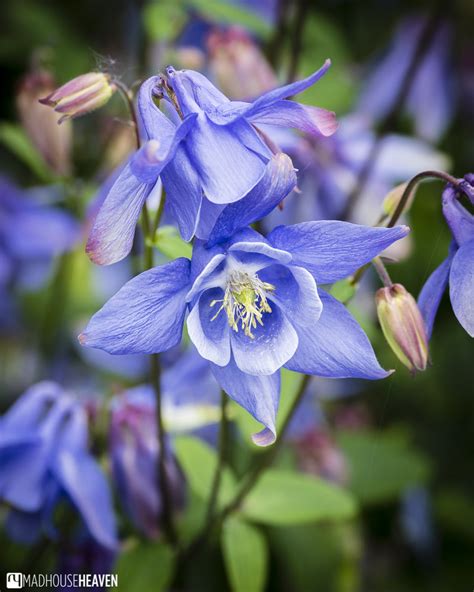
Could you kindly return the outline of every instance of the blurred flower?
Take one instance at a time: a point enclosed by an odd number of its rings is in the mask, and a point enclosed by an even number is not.
[[[451,26],[446,22],[442,22],[438,27],[431,43],[419,66],[404,108],[413,118],[417,135],[428,141],[436,142],[442,137],[451,120],[453,109],[453,94],[452,71],[450,65],[452,34]],[[403,20],[397,29],[388,52],[369,77],[359,101],[358,110],[377,121],[385,117],[393,106],[393,101],[399,91],[400,87],[413,58],[415,50],[427,20],[426,16],[413,16]]]
[[[45,273],[54,257],[70,250],[80,237],[80,229],[78,223],[67,213],[58,208],[42,204],[32,198],[30,192],[21,190],[4,177],[0,177],[0,289],[7,289],[7,285],[17,282],[27,287],[35,287],[45,278]]]
[[[385,338],[393,351],[401,362],[412,372],[425,370],[428,362],[428,339],[423,318],[414,298],[401,284],[393,284],[392,286],[380,288],[376,293],[377,313]]]
[[[114,400],[112,406],[109,442],[114,480],[119,491],[121,502],[134,525],[150,539],[159,535],[159,518],[161,510],[161,503],[157,473],[159,450],[156,429],[156,407],[153,389],[148,385],[142,385],[128,390]],[[219,388],[211,373],[208,365],[197,354],[193,348],[178,359],[176,363],[163,374],[162,381],[164,422],[168,434],[187,432],[219,422],[220,410],[217,403]],[[167,453],[167,467],[175,505],[182,505],[184,497],[184,482],[173,456]]]
[[[461,193],[452,186],[447,184],[442,196],[443,213],[452,235],[452,240],[448,256],[430,276],[426,282],[419,296],[418,303],[424,318],[429,336],[431,336],[435,317],[443,294],[449,282],[449,291],[452,308],[459,322],[472,338],[474,333],[474,217],[459,201]],[[474,183],[472,175],[466,175],[469,185],[464,192],[472,199]]]
[[[55,87],[53,76],[49,72],[41,70],[28,73],[21,81],[16,96],[16,104],[22,125],[36,148],[53,171],[59,175],[68,175],[71,170],[71,156],[72,128],[69,122],[62,126],[57,126],[57,119],[53,111],[40,103],[39,99],[52,92]]]
[[[270,65],[256,44],[244,29],[235,26],[223,29],[214,28],[207,37],[207,45],[210,63],[210,69],[221,89],[234,100],[245,100],[256,97],[278,86],[278,81]]]
[[[262,432],[254,436],[254,441],[263,446],[275,440],[275,420],[279,395],[279,369],[284,366],[294,371],[336,378],[355,377],[371,379],[384,378],[387,374],[379,365],[366,335],[341,303],[316,286],[316,282],[327,284],[348,276],[393,242],[407,235],[407,227],[387,228],[368,228],[341,222],[312,222],[288,227],[277,227],[266,239],[251,229],[241,230],[228,241],[209,248],[199,241],[194,248],[192,263],[183,257],[145,272],[130,281],[92,318],[80,339],[83,345],[99,348],[113,354],[136,353],[155,353],[167,350],[180,342],[186,310],[190,309],[187,325],[190,337],[202,357],[209,361],[215,377],[225,391],[266,427]]]
[[[72,539],[83,536],[84,532],[101,546],[113,551],[117,545],[114,516],[110,494],[106,480],[98,464],[89,452],[87,417],[83,407],[57,384],[50,382],[41,382],[27,390],[0,420],[0,499],[13,507],[7,518],[6,527],[12,539],[27,543],[34,543],[42,533],[56,538],[56,526],[62,535]],[[72,518],[79,519],[80,524],[72,528],[71,520],[64,514],[68,524],[56,524],[54,515],[62,507]]]
[[[300,438],[294,444],[298,467],[304,472],[309,473],[339,484],[345,484],[348,479],[348,470],[345,457],[328,431],[320,427],[309,431]]]
[[[426,488],[418,487],[413,487],[406,490],[403,494],[400,511],[400,519],[402,528],[407,541],[416,553],[425,559],[431,558],[435,550],[436,542],[432,506],[430,495]]]
[[[58,123],[84,115],[105,105],[115,92],[116,88],[109,75],[101,72],[92,72],[77,77],[73,79],[38,101],[43,104],[53,108],[58,113],[62,114]]]
[[[137,220],[144,202],[161,177],[167,198],[165,208],[178,227],[183,238],[188,241],[195,235],[206,239],[214,222],[227,205],[247,198],[253,206],[252,217],[244,221],[243,225],[249,224],[266,214],[289,193],[295,183],[294,174],[289,174],[282,159],[276,159],[253,125],[263,123],[286,127],[295,127],[313,134],[328,136],[335,132],[337,126],[334,114],[326,110],[307,106],[285,99],[303,91],[322,77],[331,64],[328,60],[321,69],[306,79],[268,92],[252,103],[231,102],[201,74],[190,70],[178,71],[171,67],[167,68],[167,79],[152,77],[143,84],[139,92],[138,105],[143,130],[146,142],[125,167],[108,194],[91,230],[86,249],[91,259],[98,264],[111,264],[125,257],[131,249]],[[259,210],[258,203],[270,189],[273,200],[271,209]],[[153,99],[158,92],[169,117],[158,109]]]

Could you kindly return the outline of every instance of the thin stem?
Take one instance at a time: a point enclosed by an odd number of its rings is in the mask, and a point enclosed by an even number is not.
[[[137,115],[133,100],[133,96],[131,91],[125,84],[118,80],[114,80],[114,83],[121,95],[125,101],[134,127],[137,149],[139,149],[141,145]]]
[[[303,44],[303,38],[304,28],[309,7],[309,3],[308,0],[298,0],[296,9],[295,24],[292,34],[291,43],[290,60],[288,70],[287,79],[287,83],[295,82],[294,81],[297,75],[298,64]]]
[[[279,65],[282,49],[284,44],[284,40],[287,31],[288,19],[289,0],[278,0],[277,11],[277,22],[272,39],[268,45],[267,54],[270,64],[275,68]]]
[[[227,408],[228,398],[225,392],[221,389],[221,413],[218,450],[218,458],[211,489],[207,511],[206,522],[207,526],[205,530],[207,533],[212,522],[218,498],[222,474],[225,465],[226,455],[228,428]]]
[[[406,187],[395,210],[387,224],[388,229],[392,227],[396,224],[404,209],[412,193],[418,184],[424,180],[431,178],[439,179],[458,187],[462,186],[462,180],[459,180],[445,172],[428,170],[421,172],[416,175],[408,182]]]
[[[439,19],[439,13],[441,9],[441,2],[438,2],[437,8],[433,11],[432,15],[427,21],[420,35],[411,59],[391,108],[380,124],[376,132],[374,143],[366,160],[360,171],[354,187],[349,195],[344,209],[341,214],[341,219],[348,219],[351,215],[360,198],[363,194],[363,190],[372,172],[379,154],[382,140],[384,135],[392,129],[400,114],[408,97],[420,66],[434,38],[436,32]]]
[[[158,461],[158,484],[161,495],[162,509],[161,517],[164,531],[167,539],[172,545],[176,544],[177,540],[176,532],[173,519],[173,511],[172,494],[167,467],[167,451],[166,434],[163,421],[162,407],[161,378],[161,367],[159,357],[156,353],[150,356],[150,375],[151,383],[155,393],[156,405],[156,414],[157,432],[159,448]]]
[[[372,264],[377,272],[383,284],[387,287],[392,287],[393,283],[387,270],[385,266],[380,257],[376,257],[372,260]]]

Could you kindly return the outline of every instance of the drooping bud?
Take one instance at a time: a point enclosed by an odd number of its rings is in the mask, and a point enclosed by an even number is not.
[[[413,372],[425,370],[428,362],[429,353],[428,348],[428,338],[424,322],[416,302],[412,295],[400,284],[393,284],[392,286],[379,289],[376,294],[377,313],[385,338],[395,354],[403,364]]]
[[[396,210],[404,193],[408,183],[406,182],[398,185],[389,191],[385,197],[382,205],[384,214],[388,216],[392,216]],[[405,204],[401,213],[407,213],[410,209],[414,200],[415,191],[411,191],[410,195],[408,199]]]
[[[54,91],[55,83],[52,75],[45,70],[38,70],[28,73],[20,82],[16,97],[16,106],[22,126],[33,144],[53,171],[60,175],[66,175],[70,173],[71,162],[72,129],[70,123],[58,127],[55,113],[44,105],[40,104],[40,98]]]
[[[105,105],[109,100],[116,90],[116,86],[111,80],[110,75],[100,72],[92,72],[77,77],[68,82],[44,98],[40,99],[40,103],[53,107],[55,111],[63,115],[58,121],[58,123],[84,115]]]
[[[208,36],[207,45],[210,57],[210,67],[220,87],[226,95],[237,100],[254,98],[278,85],[278,81],[271,67],[257,45],[245,31],[238,27],[231,27],[225,30],[215,30]]]

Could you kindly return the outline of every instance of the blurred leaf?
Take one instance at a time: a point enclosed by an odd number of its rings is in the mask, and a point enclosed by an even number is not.
[[[171,259],[182,257],[191,258],[192,252],[192,245],[182,240],[176,228],[170,225],[166,225],[159,228],[156,233],[155,239],[152,243],[152,245],[165,255]]]
[[[307,76],[319,68],[327,58],[331,58],[332,66],[322,80],[317,83],[298,96],[297,100],[304,103],[326,108],[336,112],[347,111],[352,103],[355,89],[351,78],[349,74],[350,56],[346,41],[340,30],[330,19],[320,14],[309,16],[305,24],[303,49],[300,61],[301,67],[299,73],[302,77]]]
[[[152,2],[146,5],[143,10],[143,20],[145,29],[147,34],[152,41],[169,41],[173,39],[177,36],[187,20],[187,16],[183,7],[176,1],[163,0],[159,2]]]
[[[209,19],[214,22],[232,25],[240,25],[263,38],[265,38],[271,33],[271,26],[254,13],[228,1],[222,0],[185,0],[185,5],[192,9],[194,9],[202,16]]]
[[[435,512],[437,519],[437,523],[441,524],[445,529],[454,533],[468,538],[474,540],[474,502],[466,494],[461,491],[451,489],[440,492],[435,500]]]
[[[321,479],[308,475],[299,474],[287,471],[269,470],[261,478],[255,487],[246,498],[242,508],[243,515],[250,519],[267,524],[276,525],[282,525],[308,523],[320,520],[340,520],[352,518],[356,512],[356,502],[350,493]]]
[[[181,466],[187,478],[189,485],[194,492],[203,499],[207,499],[210,493],[217,461],[217,454],[213,448],[198,438],[187,436],[180,436],[175,439],[175,452]],[[230,470],[227,468],[223,471],[220,488],[219,503],[222,505],[230,501],[235,490],[235,480]]]
[[[331,295],[342,303],[346,303],[353,298],[358,288],[352,283],[350,279],[343,279],[333,284],[330,291]]]
[[[349,467],[350,481],[349,487],[363,503],[379,502],[396,498],[408,487],[425,482],[429,475],[429,467],[427,459],[412,447],[404,434],[397,432],[354,432],[339,433],[337,440],[348,462]]]
[[[140,592],[151,590],[155,592],[159,592],[168,588],[173,574],[174,564],[174,558],[172,550],[166,545],[162,543],[148,543],[142,542],[125,551],[120,555],[115,568],[118,578],[120,590],[131,592]]]
[[[4,122],[0,122],[0,142],[10,149],[14,154],[36,174],[41,181],[50,183],[53,179],[53,174],[41,156],[31,142],[26,134],[23,130],[20,125]]]
[[[264,590],[267,570],[268,556],[266,542],[262,533],[254,526],[246,523],[236,517],[230,517],[224,522],[221,539],[222,549],[226,568],[232,591],[237,592],[259,592]]]

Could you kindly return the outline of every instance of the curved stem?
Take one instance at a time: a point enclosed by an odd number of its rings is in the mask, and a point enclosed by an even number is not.
[[[376,257],[372,260],[372,264],[377,272],[383,284],[387,287],[392,287],[393,283],[387,270],[385,266],[380,257]]]
[[[396,224],[406,205],[412,193],[420,182],[430,178],[439,179],[458,187],[462,184],[462,180],[459,180],[447,173],[439,171],[428,170],[421,172],[416,175],[408,182],[406,187],[395,210],[387,224],[388,229],[392,227]]]
[[[218,459],[213,479],[207,512],[205,533],[209,531],[209,527],[212,523],[212,518],[213,518],[218,498],[222,474],[225,465],[226,455],[226,450],[228,426],[227,409],[228,398],[225,392],[221,389],[221,413],[218,450]]]
[[[125,101],[134,127],[137,149],[139,149],[141,144],[140,136],[139,132],[138,119],[135,107],[133,101],[133,96],[131,91],[125,84],[118,80],[113,80],[114,83],[121,95]]]

